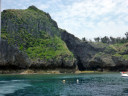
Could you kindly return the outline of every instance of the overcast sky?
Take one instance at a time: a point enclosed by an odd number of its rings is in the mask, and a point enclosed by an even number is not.
[[[42,10],[49,13],[51,16],[57,23],[59,27],[66,30],[70,33],[74,34],[75,36],[80,38],[85,37],[88,39],[92,39],[99,36],[102,37],[104,36],[123,37],[125,32],[128,32],[128,0],[2,0],[2,10],[7,9],[25,9],[29,7],[27,6],[33,5]]]

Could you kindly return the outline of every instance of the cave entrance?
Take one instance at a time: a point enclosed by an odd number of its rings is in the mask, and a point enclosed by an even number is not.
[[[78,57],[77,56],[78,63],[77,64],[78,68],[80,71],[84,71],[85,69],[85,68],[81,62],[80,58]]]

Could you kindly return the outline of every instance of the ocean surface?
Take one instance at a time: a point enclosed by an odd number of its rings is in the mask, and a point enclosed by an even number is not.
[[[39,74],[31,75],[0,75],[0,96],[128,96],[128,79],[126,76],[125,78],[120,76],[120,73],[98,73],[96,74],[61,74],[55,75],[57,74],[37,75]]]

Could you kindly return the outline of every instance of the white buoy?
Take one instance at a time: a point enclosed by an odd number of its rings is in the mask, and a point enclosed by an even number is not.
[[[64,83],[65,83],[66,80],[61,81]]]
[[[77,80],[76,80],[78,84],[79,82],[78,78]]]

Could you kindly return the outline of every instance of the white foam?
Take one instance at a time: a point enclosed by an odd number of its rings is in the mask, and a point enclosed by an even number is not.
[[[0,96],[3,96],[7,94],[13,93],[18,90],[23,89],[26,87],[31,86],[31,85],[25,82],[15,82],[11,81],[7,81],[1,84],[0,85]],[[20,81],[19,79],[18,81]]]
[[[24,80],[10,80],[15,82],[20,81],[26,81]]]
[[[4,83],[9,81],[0,81],[0,83]]]

